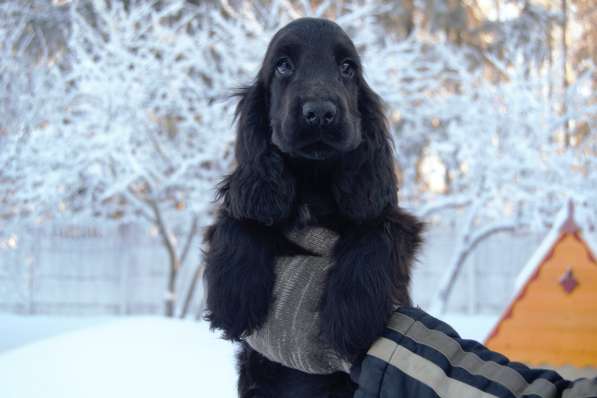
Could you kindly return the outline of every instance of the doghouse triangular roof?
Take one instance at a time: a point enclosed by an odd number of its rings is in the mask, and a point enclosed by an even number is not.
[[[576,222],[574,216],[574,206],[572,202],[560,212],[552,229],[521,272],[516,282],[514,297],[486,341],[487,346],[508,356],[513,360],[524,362],[534,365],[548,365],[555,366],[570,365],[580,367],[595,365],[597,361],[597,292],[597,265],[595,245],[591,243]]]

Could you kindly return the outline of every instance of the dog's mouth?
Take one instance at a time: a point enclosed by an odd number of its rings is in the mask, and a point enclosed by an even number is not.
[[[297,155],[303,158],[314,160],[321,160],[328,159],[336,155],[337,151],[334,147],[326,143],[321,141],[317,141],[317,142],[306,145],[302,147],[297,151]]]

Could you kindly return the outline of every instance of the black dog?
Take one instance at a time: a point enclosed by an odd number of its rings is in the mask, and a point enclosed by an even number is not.
[[[337,232],[340,238],[334,249],[334,266],[328,276],[321,304],[322,337],[344,357],[353,361],[363,355],[378,336],[396,304],[410,305],[408,290],[411,263],[420,241],[421,223],[398,208],[397,187],[391,143],[380,99],[365,82],[359,56],[351,40],[339,26],[327,20],[306,18],[294,21],[279,31],[272,39],[255,83],[241,91],[238,108],[237,167],[221,184],[219,193],[223,201],[217,220],[207,233],[206,271],[208,320],[230,340],[239,340],[261,326],[267,316],[274,282],[273,266],[277,257],[301,251],[284,238],[283,230],[295,224],[323,225]],[[240,372],[239,393],[241,397],[351,397],[355,387],[347,375],[312,376],[272,363],[244,344],[239,357]]]

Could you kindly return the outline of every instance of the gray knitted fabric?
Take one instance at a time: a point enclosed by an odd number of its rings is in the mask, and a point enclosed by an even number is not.
[[[276,277],[273,293],[274,299],[267,319],[262,328],[246,338],[247,343],[254,349],[269,359],[288,367],[312,374],[328,374],[339,371],[349,372],[350,364],[340,359],[338,355],[319,338],[320,324],[319,304],[327,272],[332,265],[330,254],[337,237],[333,232],[323,228],[309,228],[287,233],[288,238],[302,247],[321,256],[304,256],[282,257],[277,261],[275,269]]]

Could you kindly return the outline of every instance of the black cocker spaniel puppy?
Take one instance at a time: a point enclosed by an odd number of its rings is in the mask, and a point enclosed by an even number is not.
[[[321,225],[333,230],[341,236],[334,249],[334,265],[328,276],[321,304],[322,337],[343,356],[352,361],[363,355],[380,334],[395,305],[409,305],[410,266],[420,241],[421,223],[399,208],[392,147],[380,99],[364,81],[361,61],[352,41],[339,26],[329,20],[305,18],[291,22],[272,38],[255,83],[241,91],[237,109],[238,127],[236,149],[237,167],[220,185],[219,193],[223,201],[217,220],[206,234],[207,319],[229,339],[238,341],[260,327],[267,317],[274,281],[274,264],[277,256],[297,254],[301,250],[285,239],[283,231],[295,225]],[[240,397],[352,397],[354,386],[348,376],[340,373],[328,376],[308,375],[271,362],[243,344],[239,359],[240,372],[239,393]]]

